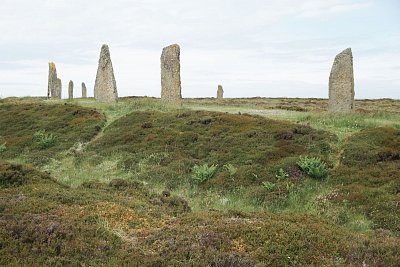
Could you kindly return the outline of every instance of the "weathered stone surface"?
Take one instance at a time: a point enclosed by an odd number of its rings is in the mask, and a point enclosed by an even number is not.
[[[48,84],[48,90],[47,97],[50,98],[61,98],[61,94],[57,95],[57,84],[58,86],[57,77],[57,73],[55,63],[51,62],[49,64]]]
[[[347,48],[339,54],[336,57],[333,64],[329,79],[329,97],[328,110],[332,112],[349,112],[354,110],[354,85],[353,62],[353,58],[351,48]]]
[[[223,99],[224,90],[223,89],[222,85],[218,85],[217,95],[217,99]]]
[[[181,88],[180,65],[180,48],[178,44],[174,44],[167,47],[163,48],[161,58],[161,99],[168,102],[176,103],[180,103],[182,98],[181,93]]]
[[[72,80],[69,81],[68,90],[68,99],[73,99],[73,89],[74,85]]]
[[[82,82],[82,98],[87,98],[87,90],[86,86],[84,82]]]
[[[54,98],[61,99],[62,95],[62,83],[60,78],[57,78],[57,82],[55,91],[54,96]]]
[[[104,44],[101,49],[98,67],[95,84],[94,89],[94,96],[96,100],[103,102],[117,102],[118,98],[117,88],[112,64],[109,50],[108,46]]]

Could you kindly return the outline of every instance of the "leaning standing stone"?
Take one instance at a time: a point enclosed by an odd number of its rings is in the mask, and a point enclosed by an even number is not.
[[[57,73],[55,64],[52,62],[50,62],[49,65],[48,84],[48,95],[47,93],[48,98],[56,98],[56,94],[57,82]]]
[[[68,97],[69,99],[73,99],[73,86],[74,88],[73,81],[71,80],[69,81],[68,90]]]
[[[354,110],[354,85],[353,62],[353,58],[351,48],[348,48],[337,55],[334,61],[330,75],[329,80],[329,97],[328,110],[332,112],[349,112]]]
[[[218,85],[217,95],[217,99],[223,99],[224,90],[223,89],[222,85]]]
[[[82,82],[82,98],[87,98],[87,90],[86,86],[84,82]]]
[[[182,99],[181,92],[180,64],[180,48],[178,44],[174,44],[167,47],[163,48],[161,58],[161,99],[168,102],[176,103],[180,103],[181,99]]]
[[[98,67],[95,84],[94,89],[94,96],[97,101],[106,102],[117,102],[118,98],[117,88],[115,79],[109,50],[108,46],[104,44],[101,49]]]

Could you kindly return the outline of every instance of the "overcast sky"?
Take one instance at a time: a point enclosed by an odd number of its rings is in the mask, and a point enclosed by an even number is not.
[[[354,60],[355,86],[356,98],[400,98],[400,0],[246,0],[115,0],[111,1],[89,0],[1,0],[0,11],[0,97],[17,96],[43,96],[47,94],[48,61],[56,62],[58,75],[63,81],[63,96],[66,97],[68,80],[73,80],[75,84],[75,95],[80,96],[80,82],[86,82],[89,96],[93,96],[93,89],[101,45],[106,42],[109,46],[120,96],[136,95],[160,96],[160,56],[162,48],[175,42],[181,46],[182,97],[215,97],[218,83],[224,85],[225,97],[327,97],[329,74],[335,55],[348,47],[352,48]]]

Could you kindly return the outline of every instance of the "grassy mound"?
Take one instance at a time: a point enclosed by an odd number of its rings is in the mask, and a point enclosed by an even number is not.
[[[123,167],[136,173],[139,179],[164,183],[169,188],[175,188],[181,184],[194,183],[192,170],[195,165],[202,166],[206,163],[208,167],[215,165],[215,172],[200,185],[204,188],[218,188],[222,190],[232,190],[242,186],[259,186],[266,181],[276,181],[276,172],[281,168],[294,176],[299,174],[295,163],[300,155],[315,155],[327,160],[332,149],[330,145],[336,141],[336,137],[326,132],[315,130],[307,126],[280,121],[266,119],[261,117],[246,115],[238,115],[201,111],[175,112],[164,113],[153,111],[146,112],[134,112],[114,122],[105,130],[104,135],[89,146],[88,150],[104,157],[120,155]],[[207,168],[198,171],[207,175]]]
[[[0,188],[20,186],[27,183],[36,182],[40,182],[44,179],[49,179],[50,177],[48,174],[40,172],[31,167],[27,167],[19,164],[12,164],[4,161],[0,161]]]
[[[191,211],[186,202],[176,196],[152,194],[144,188],[143,184],[131,182],[114,180],[108,185],[94,182],[84,184],[81,188],[71,189],[53,181],[48,175],[27,166],[0,161],[0,176],[2,185],[6,182],[7,187],[1,186],[0,191],[0,254],[0,265],[44,265],[48,266],[79,265],[100,265],[109,263],[121,251],[128,254],[124,249],[123,243],[130,238],[124,234],[127,229],[140,232],[153,227],[157,228],[163,224],[162,219]]]
[[[381,162],[400,160],[400,129],[379,127],[381,128],[376,128],[364,130],[351,137],[351,138],[345,148],[342,158],[342,163],[347,166],[357,166],[364,167]]]
[[[141,254],[139,265],[150,266],[185,266],[189,265],[196,266],[357,266],[362,262],[376,266],[382,266],[391,265],[399,259],[396,251],[399,249],[398,238],[387,236],[366,236],[356,235],[343,229],[320,220],[313,216],[302,214],[275,214],[265,213],[247,214],[232,212],[223,213],[213,212],[188,214],[171,222],[157,231],[152,232],[140,245],[146,248]],[[154,253],[151,259],[145,257],[147,250]]]
[[[67,104],[45,104],[41,103],[33,104],[27,103],[23,104],[11,103],[5,101],[0,104],[0,158],[6,159],[15,158],[24,158],[24,160],[37,164],[41,164],[57,154],[57,153],[68,149],[78,142],[86,142],[93,138],[102,128],[105,121],[105,117],[95,110]]]
[[[381,228],[390,230],[399,235],[400,231],[400,130],[389,128],[376,128],[364,130],[354,135],[349,139],[343,152],[341,164],[333,175],[332,183],[339,184],[339,192],[334,198],[335,201],[342,202],[351,207],[366,214],[374,223],[374,228]]]
[[[224,212],[212,212],[192,213],[185,201],[166,192],[160,194],[150,193],[142,183],[122,180],[114,180],[108,184],[92,182],[75,189],[68,188],[48,179],[48,175],[36,171],[29,167],[1,162],[0,177],[5,177],[10,169],[29,178],[29,173],[36,177],[40,176],[44,178],[12,187],[2,188],[0,202],[0,265],[50,265],[54,266],[73,265],[94,265],[173,266],[277,266],[300,265],[317,266],[336,265],[357,266],[364,262],[369,265],[391,266],[393,262],[398,262],[399,239],[383,233],[368,235],[356,234],[310,215],[302,214],[287,214]]]

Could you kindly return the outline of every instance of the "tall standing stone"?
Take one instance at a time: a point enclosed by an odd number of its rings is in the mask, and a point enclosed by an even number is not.
[[[353,62],[353,58],[351,48],[347,48],[336,56],[332,67],[329,79],[329,97],[328,110],[332,112],[349,112],[354,110],[354,85]]]
[[[108,46],[104,44],[101,49],[98,67],[95,84],[94,89],[94,96],[97,101],[106,102],[117,102],[118,98],[117,88],[112,64],[109,50]]]
[[[181,91],[180,63],[180,48],[178,44],[174,44],[167,47],[163,48],[161,58],[161,99],[165,101],[174,103],[178,103],[182,100]]]
[[[217,95],[217,99],[223,99],[224,90],[223,89],[222,85],[218,85]]]
[[[86,86],[84,82],[82,82],[82,98],[87,98],[87,90]]]
[[[48,84],[48,90],[47,97],[50,98],[58,98],[56,97],[57,81],[57,73],[55,63],[51,62],[49,64]]]
[[[73,99],[73,89],[74,85],[72,80],[69,81],[68,90],[68,99]]]
[[[62,95],[62,83],[60,78],[57,78],[56,90],[55,91],[54,97],[58,99],[61,99]]]

